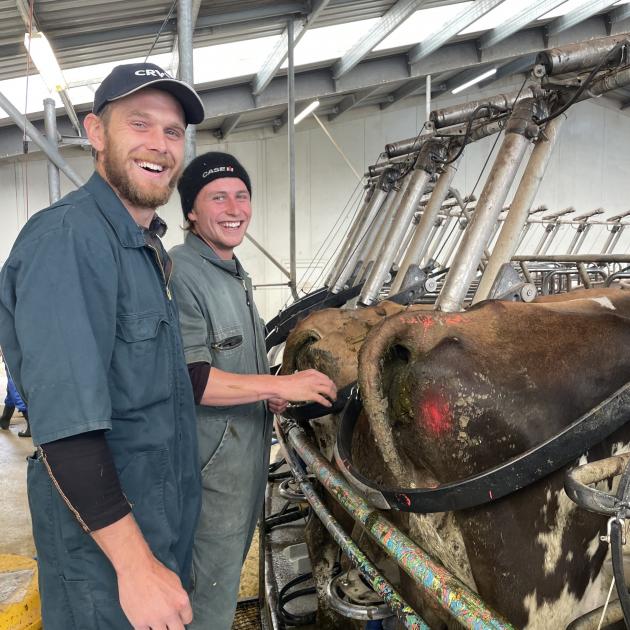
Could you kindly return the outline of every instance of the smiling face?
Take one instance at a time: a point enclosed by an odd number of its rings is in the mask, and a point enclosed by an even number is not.
[[[187,214],[191,223],[193,232],[201,237],[207,244],[211,246],[218,256],[226,261],[233,257],[233,249],[242,242],[251,218],[252,213],[250,195],[246,186],[242,180],[232,177],[216,179],[207,184],[197,195],[192,211]]]
[[[184,151],[185,118],[181,107],[174,97],[163,91],[152,89],[144,89],[139,92],[110,103],[106,115],[99,117],[91,114],[86,117],[86,128],[93,147],[98,153],[97,170],[112,186],[130,212],[152,210],[167,202],[182,170]]]

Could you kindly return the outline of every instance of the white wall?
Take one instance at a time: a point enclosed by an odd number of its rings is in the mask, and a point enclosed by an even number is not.
[[[574,205],[578,214],[602,205],[611,215],[630,208],[630,117],[604,101],[582,102],[571,109],[535,204],[545,203],[551,211]],[[353,194],[356,202],[360,201],[356,178],[313,119],[301,123],[296,134],[298,269],[305,266],[323,244],[335,245],[343,231],[339,226],[333,235],[328,234]],[[218,143],[210,133],[198,132],[198,153],[211,149],[231,151],[241,160],[252,178],[254,216],[249,232],[288,268],[289,244],[287,129],[275,134],[270,130],[257,130],[232,134],[225,143]],[[326,125],[360,174],[374,162],[386,143],[410,137],[418,132],[424,122],[425,102],[421,99],[411,99],[384,111],[373,107],[351,112]],[[0,262],[5,259],[16,236],[27,217],[48,204],[45,162],[37,153],[20,162],[0,164],[0,190],[4,192],[0,216]],[[467,148],[454,184],[464,194],[470,194],[495,138],[487,138]],[[284,275],[247,241],[237,253],[257,284],[284,282]],[[256,299],[265,320],[273,316],[289,296],[287,288],[262,288],[257,291]],[[168,247],[181,242],[183,220],[176,195],[160,212],[170,226],[165,240]],[[87,178],[92,168],[90,154],[75,150],[66,155],[74,168]],[[469,98],[517,89],[519,84],[497,84],[486,93],[471,90]],[[461,101],[464,95],[436,100],[433,106],[441,107]],[[572,235],[567,231],[563,238],[557,240],[554,251],[563,251]],[[630,233],[626,233],[616,252],[630,251]],[[605,235],[600,232],[600,238],[581,251],[599,251]],[[64,193],[73,186],[62,176]],[[533,237],[524,246],[531,251],[534,245]],[[475,192],[479,196],[483,179]]]

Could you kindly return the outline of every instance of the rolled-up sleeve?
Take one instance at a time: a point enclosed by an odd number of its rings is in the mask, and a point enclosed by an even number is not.
[[[202,362],[212,365],[212,356],[208,344],[208,327],[199,303],[194,292],[186,282],[184,278],[175,267],[171,280],[179,312],[179,317],[186,364],[198,363]]]
[[[34,444],[41,444],[88,431],[111,428],[111,403],[109,391],[108,372],[114,345],[116,326],[117,269],[112,249],[90,240],[68,227],[58,227],[35,238],[22,240],[15,248],[2,271],[0,282],[0,341],[16,384],[27,401]]]

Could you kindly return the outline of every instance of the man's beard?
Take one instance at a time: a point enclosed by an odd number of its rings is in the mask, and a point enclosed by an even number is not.
[[[124,168],[125,160],[116,158],[115,151],[111,151],[112,143],[108,141],[108,145],[103,153],[103,166],[107,180],[118,193],[121,198],[129,202],[135,207],[149,209],[154,209],[167,203],[175,187],[181,171],[175,173],[166,186],[156,184],[148,190],[144,190],[137,186]]]

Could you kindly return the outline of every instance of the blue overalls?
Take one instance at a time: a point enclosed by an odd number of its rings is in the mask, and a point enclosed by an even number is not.
[[[4,403],[5,406],[9,406],[17,408],[21,413],[27,412],[27,408],[24,402],[16,388],[14,383],[7,371],[7,391]]]
[[[104,430],[124,492],[132,507],[132,513],[155,556],[188,584],[192,554],[192,542],[200,505],[200,494],[194,402],[182,347],[177,310],[158,257],[109,185],[96,172],[87,184],[31,218],[18,237],[0,275],[0,343],[15,383],[28,402],[34,444],[38,445],[88,431]],[[103,630],[131,628],[119,605],[116,576],[109,561],[79,524],[52,483],[39,454],[28,461],[28,492],[38,559],[43,621],[46,630]]]

